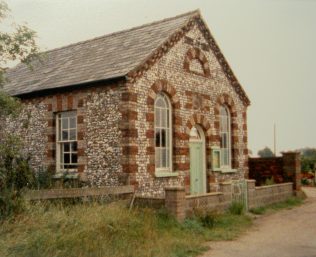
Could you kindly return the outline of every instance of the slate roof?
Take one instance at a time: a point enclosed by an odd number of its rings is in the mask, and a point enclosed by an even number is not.
[[[4,90],[11,95],[21,95],[53,88],[57,88],[122,77],[142,63],[147,57],[177,30],[186,24],[192,16],[199,14],[199,11],[194,11],[171,18],[152,23],[85,41],[48,51],[43,54],[42,62],[37,61],[33,63],[33,68],[31,71],[25,64],[20,64],[15,67],[7,71],[8,83],[4,86]]]

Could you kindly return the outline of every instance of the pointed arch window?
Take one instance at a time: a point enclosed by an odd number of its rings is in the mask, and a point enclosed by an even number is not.
[[[231,119],[229,109],[225,106],[221,106],[220,111],[220,151],[221,149],[220,160],[221,168],[224,169],[230,169],[231,167]]]
[[[155,131],[155,165],[156,173],[168,172],[172,172],[172,122],[171,118],[172,110],[170,101],[167,95],[163,93],[159,93],[155,100],[155,125],[154,123]]]

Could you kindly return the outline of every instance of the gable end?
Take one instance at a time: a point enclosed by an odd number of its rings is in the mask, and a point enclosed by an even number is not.
[[[143,62],[125,76],[130,83],[133,83],[143,75],[143,73],[149,69],[162,57],[189,31],[193,28],[196,23],[208,43],[210,48],[216,57],[224,72],[227,78],[245,106],[250,106],[250,101],[247,95],[238,81],[228,63],[217,44],[215,40],[212,36],[208,28],[198,12],[190,18],[187,23],[178,30],[172,34],[169,38],[146,58],[144,62]],[[187,70],[189,64],[184,64],[184,68]],[[206,77],[211,77],[209,73],[204,73]],[[188,38],[186,36],[186,42],[190,43]]]

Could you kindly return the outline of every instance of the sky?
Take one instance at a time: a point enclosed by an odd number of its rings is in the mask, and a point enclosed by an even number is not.
[[[66,0],[6,0],[12,12],[10,22],[25,23],[38,33],[38,43],[42,50],[47,50],[121,30],[181,14],[192,10],[199,9],[219,46],[239,81],[251,100],[251,104],[248,110],[248,148],[255,154],[261,149],[268,145],[273,151],[273,134],[274,123],[276,127],[276,143],[277,153],[305,147],[316,147],[316,0]]]

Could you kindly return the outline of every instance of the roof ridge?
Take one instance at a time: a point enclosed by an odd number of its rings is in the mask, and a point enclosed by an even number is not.
[[[195,14],[200,14],[200,10],[198,9],[194,9],[196,10],[191,11],[175,16],[152,22],[137,26],[122,30],[113,32],[111,33],[81,41],[77,42],[67,45],[55,48],[42,52],[40,53],[44,54],[66,48],[71,47],[77,45],[88,43],[88,42],[96,40],[110,36],[127,32],[153,25],[172,20],[182,17],[191,15],[192,16]]]

